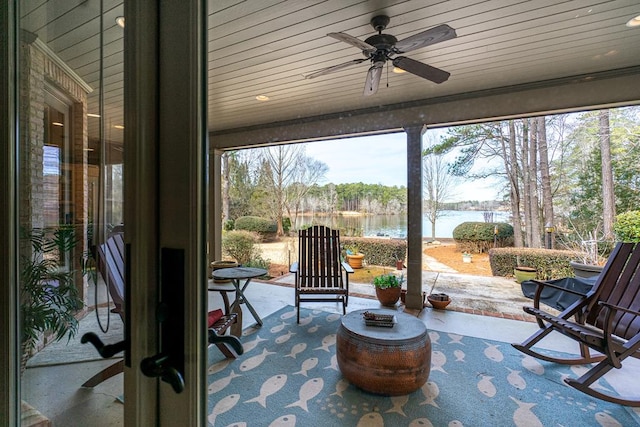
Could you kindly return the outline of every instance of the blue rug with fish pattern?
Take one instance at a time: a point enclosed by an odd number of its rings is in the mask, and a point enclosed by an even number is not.
[[[586,366],[567,366],[538,361],[515,350],[509,344],[453,334],[430,331],[432,346],[432,365],[429,379],[423,387],[410,395],[391,397],[379,396],[360,390],[344,380],[338,368],[335,352],[336,332],[342,317],[338,314],[301,308],[301,324],[296,324],[296,309],[290,305],[265,318],[263,327],[246,329],[242,337],[245,353],[236,360],[225,359],[215,347],[211,347],[208,374],[208,421],[211,426],[267,426],[271,427],[314,426],[405,426],[414,427],[437,426],[640,426],[640,414],[626,407],[594,399],[564,384],[563,378],[580,376]],[[610,390],[609,386],[602,378],[597,386]]]

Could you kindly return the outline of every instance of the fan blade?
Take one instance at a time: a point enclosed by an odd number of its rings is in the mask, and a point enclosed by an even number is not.
[[[373,46],[372,46],[365,42],[360,40],[357,38],[345,33],[338,32],[336,33],[331,33],[327,34],[327,35],[340,41],[342,41],[360,49],[360,50],[371,53],[375,52],[377,49]]]
[[[368,71],[364,89],[363,96],[369,96],[374,94],[377,92],[382,73],[383,67],[384,62],[379,62],[370,67]]]
[[[349,66],[361,63],[368,58],[364,58],[362,59],[358,59],[354,60],[344,63],[322,69],[303,76],[307,79],[310,79],[330,73],[341,70],[341,69],[349,67]]]
[[[446,24],[443,24],[422,32],[418,33],[399,41],[395,45],[395,49],[396,53],[404,53],[444,41],[457,37],[455,30]]]
[[[418,76],[439,84],[449,79],[450,73],[415,60],[405,57],[400,56],[393,59],[393,65],[399,68]]]

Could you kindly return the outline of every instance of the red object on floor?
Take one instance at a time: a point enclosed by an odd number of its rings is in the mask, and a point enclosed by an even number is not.
[[[223,314],[222,310],[220,309],[215,309],[217,310],[210,311],[208,314],[208,327],[211,328],[218,320],[222,318]]]

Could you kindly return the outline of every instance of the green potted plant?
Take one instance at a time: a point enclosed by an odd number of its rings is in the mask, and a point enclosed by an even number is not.
[[[50,229],[34,229],[23,234],[22,238],[30,243],[30,255],[20,257],[20,302],[22,350],[21,373],[25,369],[26,362],[33,352],[39,339],[46,333],[50,333],[53,340],[57,341],[68,335],[70,340],[77,332],[78,322],[74,315],[83,308],[83,302],[79,298],[75,282],[76,272],[69,267],[71,253],[76,244],[75,234],[73,226],[66,226]]]
[[[351,267],[355,269],[359,269],[363,267],[363,260],[365,255],[361,252],[357,246],[353,244],[345,246],[345,253],[346,253],[345,257],[348,263]]]
[[[384,306],[391,306],[395,305],[400,297],[403,281],[404,283],[404,275],[399,276],[389,273],[374,277],[373,284],[376,290],[376,295],[380,303]]]

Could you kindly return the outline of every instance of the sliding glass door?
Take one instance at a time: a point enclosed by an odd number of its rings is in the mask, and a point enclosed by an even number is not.
[[[4,397],[0,424],[51,420],[56,425],[206,425],[205,365],[206,361],[206,142],[206,1],[175,2],[99,0],[24,0],[0,4],[2,121],[9,124],[0,139],[2,226],[0,255],[7,261],[0,271],[4,286],[0,300],[2,327],[2,390]],[[117,310],[104,253],[109,237],[122,235],[123,310]],[[89,331],[96,335],[90,340],[111,357],[105,361],[92,346],[79,341]]]

